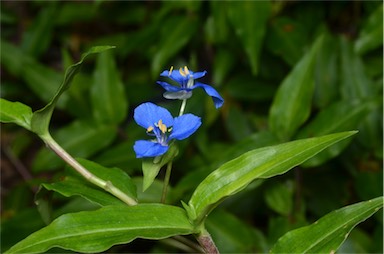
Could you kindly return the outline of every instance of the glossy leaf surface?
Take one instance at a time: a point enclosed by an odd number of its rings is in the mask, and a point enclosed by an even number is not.
[[[357,132],[343,132],[320,137],[300,140],[290,142],[279,145],[257,149],[246,153],[226,163],[213,172],[206,178],[201,183],[196,189],[191,198],[188,204],[190,208],[189,213],[189,217],[198,225],[203,221],[208,213],[221,201],[226,197],[234,194],[240,191],[244,188],[252,181],[259,178],[268,178],[285,173],[292,168],[302,163],[327,147],[344,139],[356,133]]]
[[[13,102],[0,98],[0,122],[7,123],[14,123],[29,130],[30,130],[31,126],[32,111],[30,107],[26,105],[19,102]]]
[[[137,238],[154,239],[161,239],[176,235],[190,234],[194,232],[193,228],[188,219],[183,209],[177,207],[159,204],[143,204],[134,206],[107,206],[95,211],[90,211],[68,214],[62,216],[53,221],[50,225],[32,234],[12,247],[7,253],[37,253],[44,252],[54,247],[58,247],[78,252],[83,252],[92,253],[105,251],[114,245],[128,243]]]
[[[271,253],[335,253],[348,236],[351,230],[358,224],[364,221],[383,207],[383,197],[379,197],[374,199],[351,205],[332,212],[326,215],[311,225],[294,230],[287,233],[279,239],[275,246],[272,248]]]
[[[322,37],[319,37],[313,45],[311,50],[296,64],[294,68],[283,81],[275,95],[270,111],[269,122],[271,130],[282,140],[289,140],[296,130],[309,116],[311,108],[312,97],[314,88],[314,67],[317,53],[321,45]]]

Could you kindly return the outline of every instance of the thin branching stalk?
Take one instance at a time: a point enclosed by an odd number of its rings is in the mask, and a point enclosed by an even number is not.
[[[179,116],[183,115],[185,110],[187,99],[183,99],[179,114]]]
[[[90,172],[78,162],[69,154],[49,135],[44,135],[46,136],[41,137],[49,148],[53,150],[57,155],[73,168],[85,178],[85,179],[99,187],[105,190],[121,200],[128,205],[132,206],[133,205],[137,205],[137,202],[112,184],[110,181],[106,181],[96,176]]]
[[[164,184],[162,194],[161,203],[165,203],[167,191],[169,183],[172,167],[172,161],[168,162],[165,176],[164,180]]]
[[[196,236],[197,240],[203,249],[204,251],[204,253],[211,254],[219,254],[219,252],[210,234],[205,230],[203,232]]]

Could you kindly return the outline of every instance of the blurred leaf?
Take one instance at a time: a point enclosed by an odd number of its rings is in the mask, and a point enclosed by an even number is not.
[[[304,54],[304,48],[301,46],[307,44],[306,32],[304,28],[304,24],[296,21],[286,16],[283,16],[275,18],[271,21],[271,26],[267,33],[266,40],[266,46],[269,50],[271,52],[283,58],[285,62],[292,66],[296,64]]]
[[[322,135],[354,129],[358,129],[360,123],[373,108],[378,107],[378,101],[372,100],[364,103],[357,101],[340,101],[331,105],[322,111],[306,126],[300,131],[297,137],[300,138],[304,138]],[[312,167],[320,165],[329,159],[335,157],[340,154],[343,149],[349,144],[350,140],[345,140],[325,150],[303,164],[306,167]]]
[[[227,5],[219,2],[217,1],[210,1],[209,3],[210,5],[211,15],[207,20],[205,27],[206,34],[207,40],[215,44],[220,43],[225,43],[228,37],[229,31],[228,22],[226,12],[227,14]]]
[[[0,122],[5,123],[14,123],[28,130],[31,130],[31,126],[32,112],[31,108],[28,106],[19,102],[11,102],[2,98],[0,98]]]
[[[265,237],[263,236],[261,232],[256,230],[252,228],[249,224],[245,223],[238,218],[231,214],[222,210],[217,210],[210,215],[206,222],[206,226],[219,250],[223,253],[265,253],[268,249]]]
[[[339,92],[337,88],[339,85],[339,49],[337,46],[337,39],[332,36],[328,33],[325,33],[323,42],[322,46],[319,50],[317,57],[315,68],[315,81],[314,104],[319,108],[323,108],[334,102],[337,97]]]
[[[104,151],[95,158],[95,161],[103,165],[108,166],[116,166],[125,169],[130,172],[135,168],[141,168],[141,162],[135,156],[133,149],[134,141],[130,140],[128,141],[117,144],[105,151]]]
[[[197,225],[201,224],[212,209],[227,196],[233,195],[245,188],[252,181],[259,178],[268,178],[285,173],[292,168],[302,163],[327,147],[344,139],[356,133],[351,131],[314,138],[294,141],[278,145],[256,149],[246,153],[226,163],[214,171],[206,178],[202,181],[193,194],[188,204],[190,208],[189,217]]]
[[[129,243],[137,238],[152,239],[161,239],[176,235],[190,234],[194,232],[193,228],[188,219],[184,210],[178,207],[170,206],[159,204],[142,204],[134,206],[107,206],[95,211],[90,211],[68,214],[66,214],[53,221],[50,225],[32,234],[12,247],[7,253],[14,253],[27,252],[31,253],[44,252],[53,247],[58,247],[71,250],[77,252],[102,252],[117,244]]]
[[[59,83],[62,82],[62,75],[52,69],[45,66],[39,63],[31,57],[23,53],[21,49],[7,42],[2,40],[1,43],[1,63],[11,74],[24,80],[27,84],[30,89],[40,98],[45,102],[50,101],[56,90]],[[62,102],[68,99],[63,97],[61,100]]]
[[[169,163],[172,163],[172,160],[177,156],[178,152],[178,148],[173,144],[174,145],[170,145],[168,150],[164,155],[153,158],[147,158],[143,159],[142,163],[143,177],[143,191],[144,191],[149,188],[155,179],[159,172],[161,168],[165,165]]]
[[[296,65],[287,77],[282,82],[275,96],[270,110],[269,123],[271,130],[282,140],[289,140],[299,126],[306,121],[310,114],[311,108],[312,97],[314,86],[314,66],[317,53],[322,43],[322,36],[320,36],[313,44],[311,49]]]
[[[37,57],[45,53],[51,42],[53,34],[54,24],[53,20],[57,17],[57,3],[53,2],[48,3],[50,4],[45,5],[43,9],[39,11],[33,22],[27,30],[23,35],[21,47],[25,53],[32,56]]]
[[[81,65],[87,56],[93,54],[102,52],[109,49],[113,48],[113,46],[97,46],[92,48],[82,55],[81,60],[77,63],[71,66],[67,69],[62,83],[54,96],[47,105],[43,108],[34,112],[31,121],[31,130],[39,136],[46,135],[49,133],[49,125],[52,114],[58,100],[63,92],[65,92],[69,87],[73,78],[80,70]]]
[[[375,94],[374,91],[373,83],[370,81],[365,73],[364,66],[361,60],[357,54],[353,50],[351,42],[347,41],[347,39],[342,37],[340,40],[341,64],[341,75],[342,80],[341,85],[341,94],[343,99],[348,100],[361,99],[373,96]]]
[[[233,67],[235,62],[234,63],[234,58],[233,54],[226,49],[218,49],[217,53],[216,51],[213,67],[213,73],[212,71],[213,79],[213,83],[219,86],[223,85],[227,81],[226,79],[228,75],[228,74]]]
[[[116,129],[112,126],[101,126],[88,121],[76,121],[62,128],[57,133],[53,133],[53,138],[69,153],[75,157],[82,157],[87,158],[108,145],[113,141],[116,136]],[[44,147],[37,154],[33,162],[32,169],[34,172],[54,170],[64,165],[64,162],[54,153]]]
[[[112,53],[108,52],[103,52],[97,56],[96,68],[94,71],[94,84],[91,88],[91,98],[94,116],[97,121],[106,124],[117,124],[124,120],[126,117],[128,107],[128,103],[125,96],[124,87],[117,69]]]
[[[156,39],[159,41],[157,49],[155,54],[153,58],[151,67],[152,75],[157,77],[170,59],[172,57],[188,43],[197,30],[198,24],[197,20],[193,18],[187,16],[187,17],[173,17],[166,20],[166,22],[162,25],[162,29],[161,38]],[[169,69],[168,65],[165,69]]]
[[[97,14],[97,10],[98,6],[97,4],[92,4],[85,2],[63,2],[60,7],[57,15],[55,19],[53,20],[56,25],[64,26],[65,25],[69,25],[78,22],[83,22],[92,20]]]
[[[162,196],[162,193],[164,185],[163,181],[162,181],[155,179],[149,188],[144,191],[143,190],[143,178],[141,177],[137,177],[132,179],[135,184],[137,187],[137,194],[139,203],[157,203],[161,200]],[[165,203],[170,203],[172,202],[171,197],[172,197],[173,189],[168,186],[167,190],[167,194],[166,198]],[[179,202],[179,200],[176,201]]]
[[[365,22],[365,23],[359,34],[359,36],[354,46],[354,51],[361,55],[369,51],[377,48],[383,45],[383,5],[379,5],[375,11],[371,13],[371,14]]]
[[[376,166],[374,161],[370,162],[366,161],[361,163],[362,165],[360,166],[362,171],[357,173],[354,177],[354,183],[356,191],[359,197],[365,200],[371,199],[378,196],[382,194],[383,186],[383,172],[381,169],[381,165],[377,164]],[[371,163],[374,165],[368,165]],[[368,167],[370,166],[373,168]],[[372,171],[367,170],[373,170]]]
[[[243,74],[241,75],[237,75],[228,80],[226,85],[225,90],[231,97],[244,101],[266,101],[272,99],[276,91],[276,87],[259,80]]]
[[[378,198],[348,206],[332,212],[321,218],[311,225],[294,230],[289,232],[279,239],[275,246],[272,248],[271,253],[334,253],[346,239],[353,228],[358,224],[371,216],[383,207],[383,197],[378,197]]]
[[[269,1],[258,1],[254,2],[250,1],[241,1],[237,2],[226,2],[229,17],[237,35],[242,42],[244,48],[249,60],[251,66],[252,74],[255,75],[258,73],[259,65],[259,56],[262,43],[264,38],[266,23],[270,15],[271,5]]]
[[[288,182],[284,183],[276,182],[276,183],[269,187],[265,192],[265,200],[268,206],[274,211],[284,216],[287,216],[291,214],[293,206],[293,184],[292,182]]]
[[[248,136],[252,133],[252,130],[249,123],[245,113],[244,113],[235,107],[233,106],[234,107],[230,107],[226,121],[226,126],[229,133],[229,134],[234,141],[238,141]]]

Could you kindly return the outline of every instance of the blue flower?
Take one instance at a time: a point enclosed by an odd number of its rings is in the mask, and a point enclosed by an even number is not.
[[[189,137],[191,135],[201,126],[201,118],[192,114],[187,114],[174,118],[172,116],[168,110],[149,102],[139,105],[134,111],[134,118],[137,124],[146,129],[148,135],[153,136],[154,140],[150,141],[146,140],[139,140],[135,142],[134,149],[137,158],[148,157],[154,157],[162,155],[166,153],[169,147],[168,146],[169,142],[174,139],[178,140],[182,140]]]
[[[219,94],[212,86],[195,81],[196,80],[206,75],[207,71],[199,72],[195,72],[191,71],[185,66],[184,68],[180,68],[179,71],[173,71],[173,67],[169,70],[164,71],[159,75],[164,77],[168,77],[177,82],[181,86],[174,86],[166,82],[162,81],[157,81],[167,92],[164,93],[164,97],[168,99],[189,99],[192,95],[192,90],[196,88],[200,88],[204,89],[207,94],[212,97],[216,108],[220,108],[223,104],[224,100]]]

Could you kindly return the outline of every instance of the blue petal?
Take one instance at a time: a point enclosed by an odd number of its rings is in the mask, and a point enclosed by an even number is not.
[[[164,146],[158,143],[157,143],[150,141],[143,140],[139,140],[135,142],[134,147],[133,147],[136,154],[136,158],[150,157],[154,157],[162,155],[168,150],[168,146]]]
[[[161,85],[166,91],[173,92],[177,92],[181,90],[184,90],[180,87],[174,86],[166,82],[162,81],[157,81],[157,83]]]
[[[170,134],[169,139],[174,139],[181,140],[187,138],[191,135],[200,127],[201,123],[201,118],[192,114],[185,114],[174,119],[174,123],[171,135]]]
[[[207,94],[212,97],[213,100],[216,108],[219,108],[223,105],[224,101],[224,100],[220,95],[212,86],[198,82],[196,82],[192,89],[199,87],[204,89]]]
[[[194,72],[190,71],[191,75],[193,75],[194,80],[195,79],[198,79],[206,75],[207,71],[199,72]]]
[[[152,126],[160,120],[168,127],[172,126],[173,124],[173,118],[169,111],[166,109],[149,102],[139,105],[134,111],[134,118],[138,125],[139,125],[147,129],[148,127]]]
[[[187,82],[189,78],[186,76],[182,76],[179,71],[180,70],[173,70],[171,74],[172,75],[169,75],[169,71],[163,71],[159,76],[168,77],[177,82],[181,84],[183,84]]]

